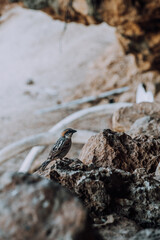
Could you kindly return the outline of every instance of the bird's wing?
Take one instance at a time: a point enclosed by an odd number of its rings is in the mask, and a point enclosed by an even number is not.
[[[58,155],[60,155],[58,154],[62,151],[64,144],[65,140],[66,139],[62,137],[60,138],[59,138],[55,144],[53,146],[48,157],[48,159],[51,159],[52,157],[52,159]]]
[[[39,167],[43,170],[45,170],[46,166],[53,160],[57,159],[57,158],[65,156],[69,150],[71,146],[71,140],[69,139],[67,140],[63,137],[62,137],[57,140],[57,141],[53,146],[46,161],[42,163],[43,164]],[[62,154],[63,153],[65,154]]]

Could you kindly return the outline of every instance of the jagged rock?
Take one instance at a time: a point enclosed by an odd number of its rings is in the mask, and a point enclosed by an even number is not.
[[[51,180],[57,181],[62,185],[67,187],[71,191],[77,194],[78,196],[83,202],[88,209],[91,217],[93,220],[97,219],[103,220],[107,214],[117,213],[118,215],[123,216],[136,221],[137,224],[150,227],[154,226],[160,227],[160,210],[159,212],[160,204],[160,182],[154,179],[152,175],[147,175],[142,171],[137,171],[133,173],[125,172],[121,170],[101,167],[97,167],[93,164],[88,166],[83,164],[79,159],[67,159],[63,160],[56,160],[52,167],[47,169]],[[40,173],[43,177],[43,172]]]
[[[145,116],[145,117],[137,119],[133,124],[130,129],[127,133],[128,134],[133,137],[139,136],[142,135],[146,135],[150,136],[159,137],[160,135],[160,118],[156,118],[148,116]]]
[[[78,239],[94,239],[92,231],[90,231],[87,221],[87,215],[85,210],[80,201],[59,185],[41,177],[36,175],[34,175],[15,173],[9,180],[8,178],[6,185],[0,189],[0,239],[20,240],[31,239],[39,240],[52,239]]]
[[[130,238],[129,240],[143,240],[141,239],[146,240],[159,240],[160,238],[160,229],[144,229],[146,230],[142,230],[135,235],[135,236]]]
[[[83,163],[88,165],[92,163],[99,167],[103,166],[104,167],[112,167],[120,169],[131,172],[138,168],[145,168],[146,172],[155,172],[157,166],[160,160],[160,139],[152,137],[147,136],[143,136],[132,138],[128,135],[124,133],[120,133],[114,132],[108,129],[94,136],[92,136],[84,146],[81,151],[80,158]]]
[[[147,116],[151,116],[149,117],[160,119],[160,104],[157,102],[152,103],[146,102],[142,102],[144,103],[134,104],[132,105],[134,106],[121,108],[114,113],[112,121],[113,123],[113,129],[116,131],[124,132],[129,131],[133,123],[138,119]]]
[[[27,7],[37,9],[41,9],[45,11],[54,17],[67,21],[73,21],[80,22],[86,24],[106,22],[112,26],[117,27],[117,35],[120,42],[126,54],[131,53],[135,55],[138,66],[143,70],[155,69],[160,70],[160,33],[159,16],[160,0],[154,1],[130,1],[120,0],[116,1],[112,0],[111,1],[105,0],[39,0],[34,1],[30,0],[18,0],[23,2]]]

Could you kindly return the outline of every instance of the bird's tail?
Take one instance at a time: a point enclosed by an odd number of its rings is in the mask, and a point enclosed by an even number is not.
[[[43,162],[39,168],[40,169],[42,169],[44,171],[47,166],[51,161],[49,160],[45,160],[47,161]]]

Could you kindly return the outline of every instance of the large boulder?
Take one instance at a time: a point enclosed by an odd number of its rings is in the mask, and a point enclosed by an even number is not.
[[[32,175],[19,173],[15,173],[12,177],[8,176],[7,182],[0,190],[0,239],[21,240],[30,239],[39,240],[54,239],[58,240],[63,239],[95,239],[93,236],[93,232],[91,231],[87,222],[87,214],[83,206],[79,200],[66,190],[59,185],[37,175]]]
[[[131,172],[138,168],[145,168],[146,172],[154,172],[160,160],[160,139],[155,137],[143,136],[133,138],[128,135],[124,133],[120,133],[114,132],[108,129],[107,129],[94,136],[91,137],[82,149],[80,156],[80,160],[87,165],[92,163],[99,167],[103,166],[104,167],[112,167],[120,169]]]

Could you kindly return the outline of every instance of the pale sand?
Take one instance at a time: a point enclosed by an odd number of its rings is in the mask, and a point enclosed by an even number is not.
[[[34,114],[36,110],[53,105],[58,101],[64,101],[68,94],[72,94],[76,86],[84,81],[90,64],[103,53],[104,49],[111,43],[115,41],[115,30],[105,24],[88,26],[84,26],[80,24],[71,23],[67,25],[66,31],[64,33],[64,23],[59,21],[55,21],[43,12],[25,9],[20,7],[16,7],[5,13],[0,21],[0,149],[13,141],[18,140],[26,136],[46,131],[55,123],[63,117],[66,116],[66,112],[62,112],[39,117]],[[26,85],[27,79],[33,79],[35,85]]]

